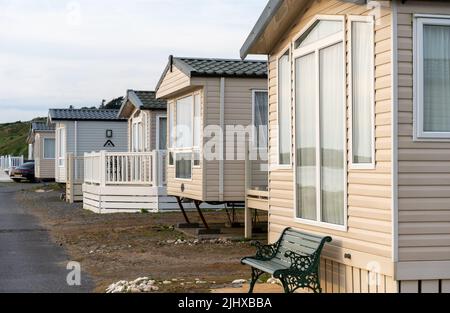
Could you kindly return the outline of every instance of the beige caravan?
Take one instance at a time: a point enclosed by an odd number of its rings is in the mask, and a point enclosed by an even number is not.
[[[207,203],[211,204],[245,202],[245,166],[243,149],[245,142],[240,145],[233,138],[233,128],[237,129],[236,134],[242,135],[248,126],[258,125],[267,127],[267,61],[248,61],[219,59],[179,58],[171,56],[156,90],[157,98],[168,100],[168,149],[169,157],[167,183],[168,194],[183,199],[190,199],[197,203]],[[263,141],[267,141],[267,135],[263,135],[258,148],[267,149]],[[217,140],[213,148],[209,149],[213,140]]]
[[[450,292],[450,41],[450,3],[446,1],[271,0],[241,50],[243,59],[250,54],[269,55],[269,180],[268,197],[270,242],[276,240],[284,228],[289,226],[310,233],[332,236],[333,240],[325,249],[321,267],[322,288],[328,292]]]
[[[39,180],[55,180],[55,126],[52,124],[48,124],[45,122],[32,122],[29,134],[27,141],[29,145],[29,155],[28,160],[35,160],[35,177]]]

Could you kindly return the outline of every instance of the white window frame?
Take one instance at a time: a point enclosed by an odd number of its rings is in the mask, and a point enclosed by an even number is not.
[[[292,54],[293,79],[295,87],[296,73],[295,59],[311,53],[315,53],[316,57],[316,63],[319,56],[319,50],[323,49],[329,46],[342,42],[343,46],[343,65],[344,69],[343,74],[343,93],[344,113],[342,117],[344,124],[343,135],[346,140],[347,136],[347,112],[346,105],[347,101],[346,56],[346,25],[344,16],[329,15],[317,15],[314,19],[309,22],[292,41],[292,47],[295,47],[295,42],[319,20],[327,20],[342,21],[343,25],[343,31],[320,40],[305,47],[293,49]],[[294,208],[293,218],[296,223],[344,232],[348,232],[348,154],[346,144],[344,146],[344,203],[344,225],[339,225],[323,222],[321,221],[322,213],[321,201],[317,203],[317,211],[316,215],[317,220],[310,220],[298,217],[297,169],[297,140],[294,140],[294,153],[293,157],[294,175],[293,183],[294,187]],[[319,105],[316,105],[316,149],[320,149],[320,122]],[[296,128],[296,88],[293,88],[293,134],[297,135]],[[316,182],[316,188],[317,198],[321,193],[321,177]],[[321,163],[318,159],[317,166],[317,177],[321,172]],[[316,64],[316,70],[320,66]],[[316,74],[319,81],[319,73]]]
[[[55,138],[43,138],[43,143],[42,152],[43,150],[42,158],[45,160],[55,160],[56,158],[56,142]],[[53,140],[55,145],[55,154],[54,158],[46,158],[45,155],[45,142],[48,140]]]
[[[292,65],[293,67],[292,56],[293,46],[291,42],[284,48],[281,53],[277,56],[276,61],[276,69],[277,89],[276,93],[277,95],[276,99],[277,117],[277,143],[276,147],[277,151],[277,158],[276,169],[292,169],[293,163],[293,153],[292,149],[293,145],[293,132],[292,117],[289,121],[290,137],[290,149],[289,153],[290,157],[290,161],[289,164],[280,164],[280,130],[279,132],[280,126],[279,127],[280,117],[280,104],[279,99],[280,95],[279,74],[279,62],[282,57],[289,51],[290,75],[290,83],[291,97],[290,101],[291,115],[292,116],[292,78],[293,80],[292,73]]]
[[[179,149],[173,153],[174,159],[174,165],[175,172],[174,174],[175,180],[179,181],[192,182],[193,180],[194,161],[193,159],[194,153],[193,155],[193,150],[189,149]],[[180,178],[176,177],[177,171],[177,158],[178,154],[191,154],[191,177],[189,178]]]
[[[375,125],[376,121],[375,116],[375,41],[374,16],[355,16],[353,15],[348,17],[348,34],[349,72],[349,93],[348,102],[350,123],[349,124],[349,155],[350,153],[349,166],[349,170],[372,170],[376,169],[376,152]],[[370,96],[371,108],[371,150],[372,154],[370,163],[354,163],[353,160],[353,90],[353,56],[352,51],[353,37],[352,30],[353,22],[363,22],[370,23],[373,31],[371,34],[369,43],[371,46],[373,51],[371,59],[371,68],[370,75],[372,82],[372,87]]]
[[[169,168],[174,168],[175,166],[175,155],[174,148],[176,140],[175,136],[176,120],[175,109],[176,101],[175,101],[168,103],[167,125],[168,129],[167,130],[168,141],[167,146],[167,153],[168,161],[167,163]],[[172,155],[173,163],[174,164],[170,164],[170,155]],[[173,117],[172,121],[171,122],[171,117]]]
[[[143,120],[142,115],[138,117],[133,119],[132,124],[132,148],[133,152],[143,152],[145,151],[144,142],[145,132]],[[143,150],[141,151],[136,151],[135,141],[136,139],[136,133],[138,138],[138,140],[137,144],[138,144],[137,150]],[[135,126],[137,130],[135,131]]]
[[[175,99],[171,109],[175,109],[173,130],[175,135],[174,142],[174,147],[168,148],[168,153],[172,153],[174,162],[173,165],[169,165],[170,167],[174,167],[175,173],[175,180],[180,181],[193,181],[193,172],[194,168],[202,168],[202,160],[200,160],[200,165],[194,165],[194,152],[200,152],[200,156],[202,157],[202,152],[201,147],[194,146],[194,140],[195,106],[195,97],[199,95],[200,105],[200,120],[202,120],[202,114],[201,114],[203,102],[202,95],[202,91],[199,90],[186,94]],[[177,147],[177,140],[176,136],[177,132],[177,113],[176,109],[178,100],[192,97],[192,113],[191,117],[192,121],[192,147],[183,147],[181,148]],[[177,153],[183,154],[186,153],[191,153],[191,179],[177,178],[176,175]],[[200,145],[202,145],[203,131],[202,126],[201,128],[202,122],[200,128]]]
[[[66,136],[65,128],[63,127],[59,127],[56,132],[57,134],[58,139],[57,144],[57,148],[58,148],[56,152],[57,154],[57,164],[59,168],[63,168],[65,167],[66,141],[65,134]]]
[[[413,86],[414,93],[413,97],[414,115],[414,132],[413,136],[415,141],[433,141],[450,142],[450,132],[424,132],[424,103],[423,99],[424,91],[423,62],[423,25],[441,25],[450,26],[450,15],[431,15],[415,14],[413,20],[413,56],[414,81]]]
[[[164,118],[166,119],[166,127],[167,125],[168,119],[167,119],[167,115],[162,114],[158,114],[157,116],[156,114],[156,149],[154,150],[161,150],[159,149],[160,145],[160,121],[163,117]],[[168,143],[166,143],[166,151],[167,149]],[[167,129],[166,131],[166,137],[167,135]]]
[[[252,141],[252,147],[253,149],[258,151],[262,150],[266,150],[269,148],[262,148],[257,146],[257,143],[258,139],[256,135],[255,118],[255,113],[256,97],[256,93],[266,93],[268,97],[268,93],[267,89],[253,89],[252,92]],[[269,114],[269,109],[268,112]]]

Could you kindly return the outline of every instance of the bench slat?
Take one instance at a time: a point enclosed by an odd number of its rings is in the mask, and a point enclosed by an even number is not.
[[[317,249],[318,248],[313,248],[305,246],[301,244],[296,244],[284,241],[283,241],[280,247],[282,247],[286,250],[289,250],[297,253],[309,255],[314,253]]]
[[[283,238],[282,241],[284,242],[288,242],[294,244],[300,245],[306,247],[316,250],[319,247],[320,243],[312,242],[306,239],[304,239],[300,241],[295,241],[291,240],[288,236],[288,238]]]

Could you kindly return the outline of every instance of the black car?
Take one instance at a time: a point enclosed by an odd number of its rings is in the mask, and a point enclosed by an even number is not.
[[[25,163],[18,167],[11,169],[10,176],[11,179],[15,182],[19,182],[23,180],[27,180],[32,182],[35,181],[35,165],[34,161],[30,162]]]

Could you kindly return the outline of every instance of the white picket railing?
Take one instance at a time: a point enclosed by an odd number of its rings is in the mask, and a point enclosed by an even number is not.
[[[20,166],[24,163],[24,159],[23,156],[18,157],[8,156],[10,155],[6,156],[0,156],[0,169],[2,170],[9,169],[12,167],[16,167]]]
[[[84,160],[84,183],[104,186],[113,185],[141,185],[162,187],[166,185],[166,177],[165,173],[166,161],[166,151],[155,151],[151,152],[135,153],[133,152],[121,153],[101,151],[102,152],[85,153]]]

